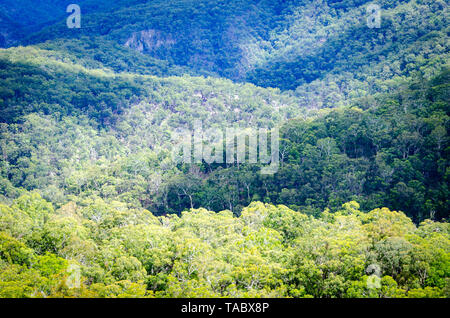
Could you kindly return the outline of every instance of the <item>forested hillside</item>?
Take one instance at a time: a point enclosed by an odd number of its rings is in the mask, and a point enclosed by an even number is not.
[[[249,81],[260,86],[296,90],[304,107],[332,107],[348,103],[353,98],[391,89],[390,81],[411,76],[417,70],[429,76],[436,75],[448,58],[448,2],[439,0],[385,0],[376,2],[382,9],[381,28],[367,28],[367,6],[372,2],[364,0],[328,1],[324,0],[302,1],[235,0],[217,1],[203,0],[149,1],[141,0],[105,2],[94,0],[77,1],[83,8],[83,29],[67,29],[64,17],[64,1],[40,0],[41,5],[35,6],[30,0],[8,1],[2,5],[10,19],[32,27],[32,31],[17,39],[16,43],[37,45],[57,51],[65,50],[87,56],[116,70],[158,75],[165,74],[167,69],[158,72],[158,64],[185,67],[179,74],[186,73],[225,77],[238,81]],[[139,59],[131,51],[142,53]]]
[[[357,200],[367,210],[382,206],[402,210],[417,223],[427,218],[441,219],[448,217],[448,149],[449,109],[448,104],[449,70],[428,81],[420,78],[402,83],[397,93],[381,94],[362,99],[351,107],[316,113],[298,108],[296,96],[273,89],[261,89],[250,84],[238,85],[226,80],[185,77],[164,78],[117,73],[101,69],[87,69],[70,61],[60,62],[64,58],[49,51],[27,48],[2,51],[3,103],[2,118],[10,123],[2,124],[2,189],[4,197],[15,198],[24,189],[29,191],[38,190],[48,199],[59,204],[66,202],[68,195],[93,196],[124,201],[134,206],[148,209],[156,214],[177,213],[192,207],[203,207],[217,211],[228,209],[236,214],[253,200],[283,204],[315,214],[326,208],[336,209],[349,200]],[[259,175],[259,165],[216,164],[181,165],[174,161],[170,151],[173,133],[179,126],[192,129],[196,120],[202,120],[205,127],[221,129],[227,125],[273,127],[286,120],[281,126],[280,171],[272,176]]]
[[[68,1],[2,1],[0,7],[0,65],[0,297],[450,297],[449,159],[450,89],[448,2],[439,0],[378,0],[382,11],[380,28],[367,27],[369,1],[172,0],[77,1],[82,11],[81,29],[69,29],[66,24]],[[247,132],[260,127],[279,132],[279,166],[275,174],[260,174],[263,164],[235,162],[219,163],[182,163],[173,156],[179,130],[197,130],[200,122],[202,128],[222,132],[231,127]],[[246,152],[250,147],[250,137],[245,142]]]

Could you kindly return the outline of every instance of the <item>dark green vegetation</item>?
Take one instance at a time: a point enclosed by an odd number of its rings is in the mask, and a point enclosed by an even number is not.
[[[370,1],[362,0],[327,1],[233,0],[179,0],[175,1],[157,0],[150,1],[140,0],[104,2],[96,0],[79,1],[83,11],[82,29],[67,29],[64,18],[51,25],[39,24],[34,20],[45,21],[59,18],[64,10],[63,0],[52,6],[35,6],[31,0],[15,1],[7,0],[3,6],[13,21],[21,21],[23,25],[31,25],[36,32],[18,41],[24,44],[32,44],[58,51],[67,51],[101,63],[117,72],[127,71],[145,74],[162,75],[191,73],[225,77],[238,81],[248,81],[260,86],[295,90],[302,106],[313,107],[333,107],[350,103],[351,99],[389,89],[389,80],[411,76],[414,72],[419,71],[430,76],[446,64],[448,57],[448,4],[442,0],[417,0],[409,1],[385,0],[376,2],[383,8],[381,29],[369,29],[366,24],[367,17],[366,8]],[[27,7],[30,15],[18,10],[10,10],[18,6]],[[131,51],[143,52],[140,57]]]
[[[444,1],[378,1],[383,10],[381,29],[367,28],[366,1],[261,1],[241,0],[209,1],[78,1],[82,8],[82,29],[67,29],[65,22],[66,1],[3,1],[0,5],[0,46],[11,48],[0,50],[0,201],[0,297],[80,296],[85,297],[220,297],[449,297],[450,280],[449,191],[450,72],[448,62],[448,4]],[[280,128],[280,169],[275,175],[260,175],[260,165],[238,164],[179,164],[172,156],[174,132],[179,128],[194,129],[197,119],[207,128]],[[379,266],[381,281],[376,280],[367,269]],[[80,272],[80,285],[73,289],[74,268]]]

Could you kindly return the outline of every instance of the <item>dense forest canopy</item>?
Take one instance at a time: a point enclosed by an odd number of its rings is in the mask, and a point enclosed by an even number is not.
[[[448,0],[377,0],[382,11],[380,28],[368,28],[368,0],[342,0],[272,1],[264,0],[124,0],[116,1],[80,0],[81,28],[67,28],[67,1],[3,0],[0,4],[0,106],[0,297],[450,297],[449,159],[450,88]],[[231,127],[247,130],[259,128],[279,131],[279,166],[275,174],[260,174],[263,163],[213,162],[182,163],[174,159],[174,139],[180,129],[193,131],[200,122],[203,128],[221,132]]]
[[[115,201],[107,203],[99,198],[85,200],[78,204],[71,202],[55,211],[52,205],[37,194],[22,195],[10,206],[0,205],[0,251],[2,271],[0,275],[0,296],[5,297],[277,297],[442,297],[448,294],[448,252],[450,244],[448,223],[439,223],[428,220],[417,227],[402,213],[383,208],[366,213],[360,211],[357,202],[349,202],[334,214],[326,210],[317,218],[292,210],[282,205],[277,206],[255,202],[244,209],[238,219],[229,211],[216,212],[200,209],[185,212],[179,217],[174,214],[157,218],[148,211],[127,208],[125,204]],[[378,283],[380,288],[370,288],[371,273],[366,273],[366,264],[376,264],[383,274]],[[79,288],[69,288],[77,279],[83,282]]]

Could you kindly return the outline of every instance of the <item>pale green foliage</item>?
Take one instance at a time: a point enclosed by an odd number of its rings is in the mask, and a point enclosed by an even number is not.
[[[54,212],[52,205],[36,194],[25,194],[9,206],[1,205],[0,259],[0,297],[263,297],[447,297],[450,268],[450,239],[447,223],[439,223],[428,220],[417,227],[402,213],[383,208],[364,213],[357,202],[346,203],[335,213],[325,211],[317,218],[280,206],[255,202],[244,209],[238,218],[229,211],[213,212],[202,208],[183,212],[181,216],[172,215],[157,217],[145,210],[130,209],[119,202],[106,203],[100,199],[86,200],[78,205],[70,202]],[[79,266],[80,286],[68,288],[69,263]],[[379,270],[375,275],[367,269],[375,264]]]

